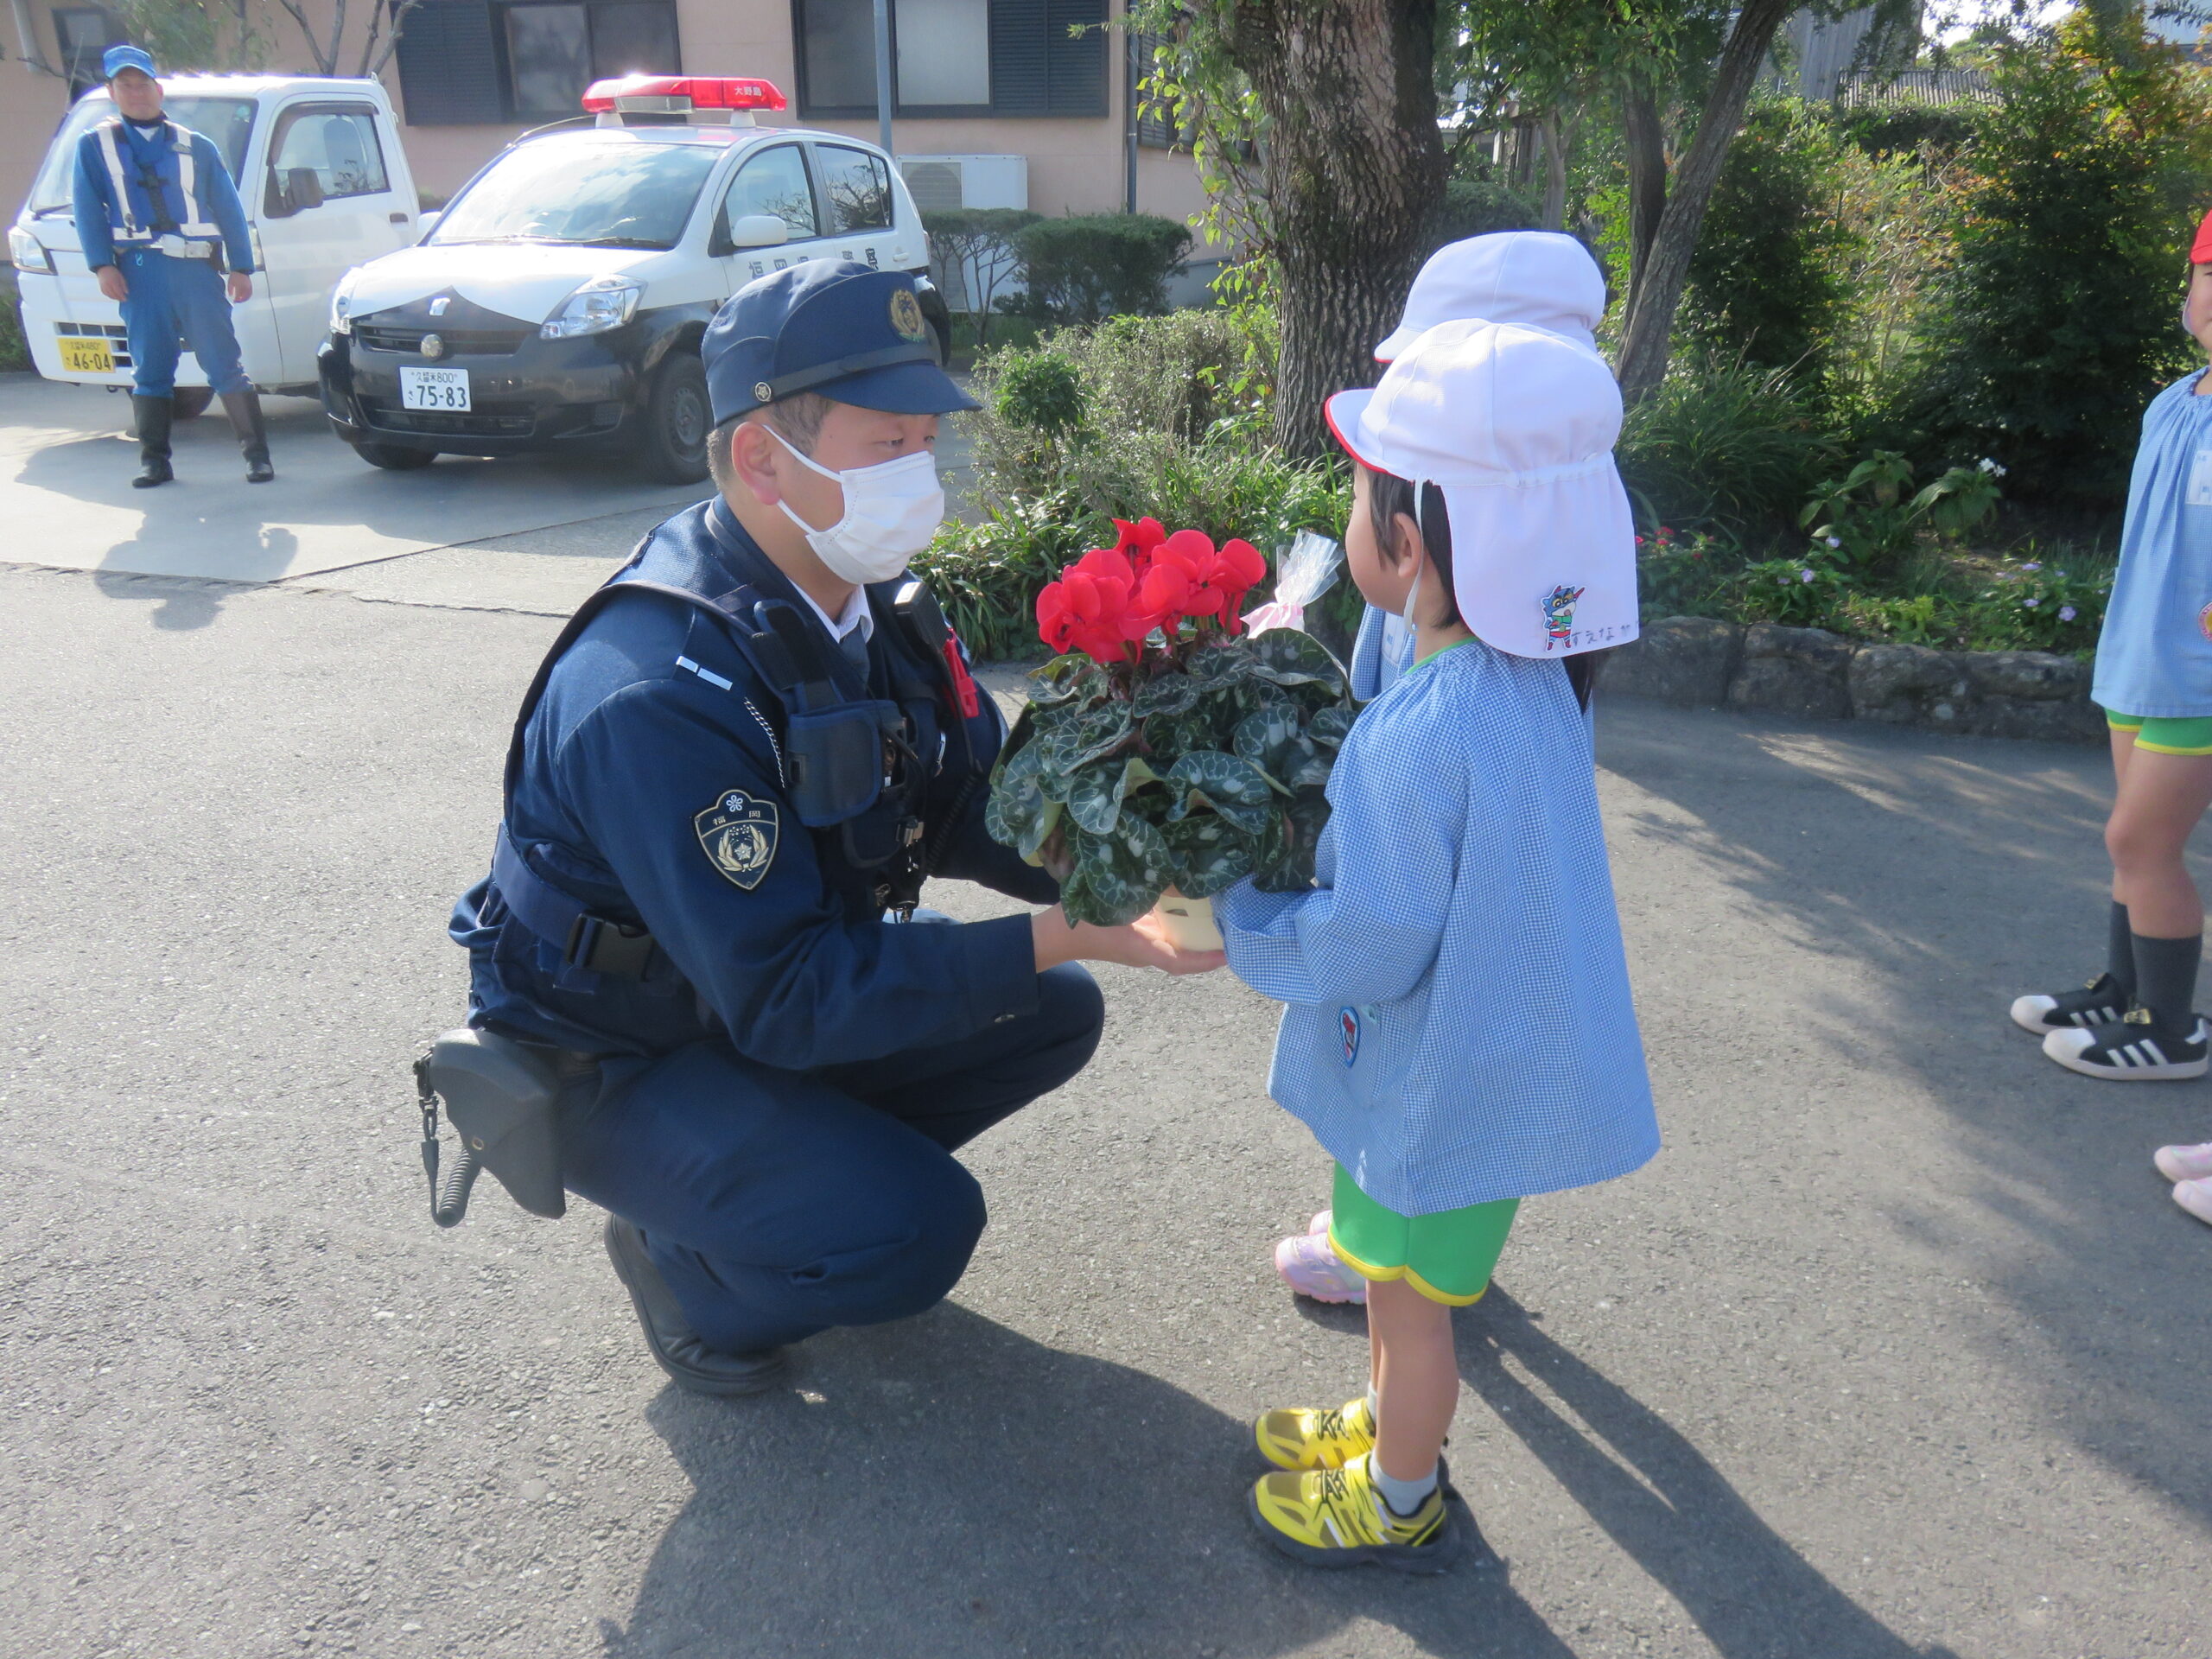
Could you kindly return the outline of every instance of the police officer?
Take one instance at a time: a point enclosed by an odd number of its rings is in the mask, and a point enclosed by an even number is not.
[[[959,1280],[986,1218],[979,1185],[951,1154],[965,1142],[1080,1071],[1099,1039],[1103,1001],[1080,958],[1200,972],[1223,958],[1178,951],[1145,923],[1114,929],[1071,925],[1057,908],[966,925],[913,910],[925,876],[965,878],[1038,905],[1057,898],[1054,880],[988,838],[982,817],[1004,727],[924,588],[899,579],[944,516],[932,449],[940,414],[976,407],[940,368],[911,277],[848,262],[810,261],[754,281],[722,306],[704,336],[716,497],[660,524],[556,641],[518,718],[492,874],[457,902],[451,934],[472,952],[472,1024],[543,1046],[572,1078],[562,1166],[566,1187],[610,1211],[604,1239],[658,1363],[683,1388],[727,1395],[772,1385],[786,1345],[828,1327],[889,1320],[931,1307]]]
[[[95,124],[79,140],[73,209],[81,248],[103,295],[121,305],[134,371],[133,410],[142,463],[133,486],[149,487],[172,480],[170,439],[174,379],[181,336],[222,403],[240,442],[250,483],[274,479],[259,397],[244,374],[229,307],[251,299],[253,264],[247,221],[233,181],[214,143],[165,118],[155,60],[143,48],[126,44],[108,48],[102,63],[118,115]]]

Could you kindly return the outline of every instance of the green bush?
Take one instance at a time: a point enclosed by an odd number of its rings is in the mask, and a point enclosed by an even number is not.
[[[1681,337],[1709,353],[1722,352],[1753,366],[1793,371],[1808,388],[1823,388],[1852,296],[1847,264],[1856,238],[1834,213],[1846,150],[1828,121],[1791,99],[1755,107],[1728,151],[1690,263],[1690,282],[1677,327]]]
[[[2050,41],[2004,48],[1992,73],[2002,101],[1980,120],[1954,264],[1938,281],[1913,407],[1931,448],[1954,455],[1992,455],[2011,468],[2013,494],[2079,506],[2114,504],[2122,497],[2143,408],[2161,384],[2183,371],[2191,353],[2176,325],[2193,192],[2202,191],[2202,91],[2173,51],[2139,40],[2136,68],[2103,59],[2093,25],[2079,13]]]
[[[1000,302],[1009,312],[1067,325],[1090,325],[1116,314],[1157,315],[1166,310],[1166,284],[1180,269],[1191,242],[1191,231],[1175,220],[1144,213],[1106,213],[1041,219],[1020,232],[1016,239],[1027,270],[1027,293]]]
[[[1644,524],[1717,528],[1738,536],[1763,537],[1784,529],[1804,501],[1815,480],[1840,457],[1834,443],[1820,430],[1800,384],[1787,372],[1741,362],[1703,363],[1688,358],[1629,413],[1616,451],[1623,476]]]
[[[1910,156],[1927,149],[1947,153],[1958,150],[1972,143],[1981,110],[1971,104],[1939,105],[1898,101],[1839,112],[1835,122],[1839,137],[1871,156]]]
[[[1505,184],[1487,180],[1454,177],[1447,180],[1427,230],[1424,255],[1451,242],[1497,232],[1541,228],[1540,206],[1535,200]]]
[[[0,372],[24,372],[32,369],[34,365],[29,349],[13,280],[14,271],[6,273],[9,280],[0,286]]]

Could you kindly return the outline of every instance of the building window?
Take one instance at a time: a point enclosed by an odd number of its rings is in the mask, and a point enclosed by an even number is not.
[[[1173,102],[1145,89],[1141,83],[1156,73],[1156,53],[1171,43],[1170,37],[1160,34],[1134,33],[1129,36],[1130,71],[1128,80],[1129,95],[1135,114],[1135,133],[1141,147],[1166,149],[1192,148],[1196,133],[1176,128]]]
[[[361,105],[299,106],[284,111],[273,142],[267,189],[270,212],[276,212],[295,171],[308,170],[316,175],[323,200],[382,194],[390,188],[372,110]]]
[[[675,0],[424,0],[405,17],[396,56],[407,121],[412,125],[494,124],[519,119],[549,119],[578,115],[582,92],[594,80],[637,73],[680,73]]]
[[[895,115],[908,118],[966,116],[1105,116],[1108,0],[891,0]],[[801,114],[811,118],[861,118],[874,115],[876,104],[873,0],[793,0]]]
[[[63,70],[67,78],[72,102],[104,81],[102,58],[107,47],[121,38],[107,13],[96,8],[61,8],[54,11],[54,31]]]

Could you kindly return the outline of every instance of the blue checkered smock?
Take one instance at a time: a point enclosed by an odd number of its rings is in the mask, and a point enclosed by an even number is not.
[[[1596,795],[1590,734],[1560,662],[1515,658],[1473,640],[1407,673],[1357,720],[1327,787],[1333,814],[1319,845],[1317,887],[1303,893],[1262,893],[1248,878],[1215,901],[1231,969],[1262,994],[1287,1003],[1268,1086],[1273,1098],[1303,1120],[1367,1195],[1401,1214],[1417,1215],[1591,1184],[1627,1173],[1653,1157],[1661,1144],[1630,988]]]

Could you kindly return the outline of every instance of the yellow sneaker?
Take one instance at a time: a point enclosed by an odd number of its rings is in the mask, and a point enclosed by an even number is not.
[[[1373,1448],[1376,1427],[1366,1397],[1363,1395],[1336,1409],[1284,1409],[1268,1412],[1255,1421],[1255,1433],[1259,1452],[1270,1463],[1283,1470],[1301,1471],[1339,1468]]]
[[[1255,1523],[1269,1542],[1287,1555],[1315,1566],[1334,1567],[1372,1563],[1406,1573],[1437,1573],[1449,1569],[1465,1551],[1465,1530],[1452,1524],[1446,1500],[1451,1490],[1443,1478],[1414,1516],[1402,1519],[1388,1510],[1369,1472],[1370,1454],[1361,1454],[1341,1468],[1262,1476],[1251,1491],[1249,1507]]]

